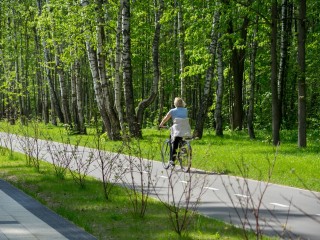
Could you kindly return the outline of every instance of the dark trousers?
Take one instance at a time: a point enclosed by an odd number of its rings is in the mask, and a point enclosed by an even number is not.
[[[182,140],[182,137],[175,137],[175,138],[173,142],[171,142],[170,147],[170,159],[174,161],[176,160],[176,155],[177,149],[179,145],[179,144]],[[171,135],[170,138],[171,140]]]

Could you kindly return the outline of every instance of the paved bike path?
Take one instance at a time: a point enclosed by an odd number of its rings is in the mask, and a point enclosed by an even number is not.
[[[308,239],[312,240],[320,239],[320,193],[273,184],[269,184],[262,182],[230,176],[211,173],[209,174],[197,169],[191,169],[191,175],[178,171],[164,171],[161,162],[145,160],[152,164],[152,168],[146,168],[145,175],[151,169],[152,180],[157,184],[154,188],[153,196],[168,200],[168,185],[169,177],[175,181],[174,190],[178,197],[185,191],[185,187],[192,175],[192,191],[191,202],[199,200],[195,197],[201,195],[201,198],[196,210],[205,215],[225,221],[242,227],[244,223],[246,228],[254,229],[257,223],[256,219],[259,218],[259,223],[264,234],[273,235],[278,235],[285,239]],[[1,140],[1,145],[11,148],[15,151],[22,152],[18,139],[15,135],[10,135],[10,141],[5,142]],[[39,149],[39,155],[44,161],[52,162],[52,158],[48,153],[46,146],[47,142],[38,140]],[[89,174],[101,180],[101,172],[94,162],[90,167]],[[94,151],[89,148],[78,147],[79,156],[86,158]],[[138,171],[134,173],[135,184],[140,183],[141,173]],[[68,146],[57,143],[51,143],[65,151],[68,150]],[[253,214],[260,203],[259,216]],[[117,157],[125,163],[126,156],[122,155]],[[124,176],[130,181],[131,177],[129,172],[129,176]],[[1,136],[0,132],[0,140],[9,136]]]
[[[0,179],[0,240],[35,240],[33,239],[58,240],[68,239],[75,240],[92,240],[97,239],[90,234],[86,232],[69,221],[58,215],[47,208],[34,199],[24,193],[5,181]]]

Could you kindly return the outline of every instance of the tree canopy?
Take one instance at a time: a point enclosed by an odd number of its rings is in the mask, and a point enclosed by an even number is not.
[[[239,130],[248,129],[248,135],[254,139],[254,129],[268,129],[272,135],[274,146],[280,142],[279,130],[284,129],[297,129],[300,148],[306,146],[306,130],[318,127],[320,94],[320,87],[317,81],[320,69],[317,65],[318,61],[320,26],[319,22],[320,2],[316,0],[285,0],[259,1],[219,0],[214,1],[198,0],[147,0],[143,1],[127,0],[2,0],[0,4],[0,101],[0,118],[8,120],[13,125],[18,119],[25,125],[29,119],[55,124],[66,124],[77,133],[86,133],[86,126],[93,124],[102,128],[111,140],[116,140],[125,135],[142,138],[141,128],[158,125],[161,119],[172,106],[174,97],[182,96],[187,104],[195,135],[201,138],[204,127],[215,129],[217,135],[222,135],[225,129]]]

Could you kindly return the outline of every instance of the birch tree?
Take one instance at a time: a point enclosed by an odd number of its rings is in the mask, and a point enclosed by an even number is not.
[[[218,76],[216,91],[216,100],[215,117],[216,125],[215,129],[217,137],[218,136],[223,136],[223,122],[222,115],[223,103],[224,83],[224,72],[223,53],[222,44],[219,40],[221,35],[221,33],[218,34],[217,53],[217,78]]]
[[[277,0],[273,0],[272,2],[271,13],[271,32],[270,36],[271,48],[271,80],[272,102],[272,129],[273,145],[277,146],[280,142],[280,110],[278,92],[277,69],[278,65],[277,64],[277,40],[278,30],[277,23],[278,13],[277,8],[278,10],[278,5]]]
[[[71,126],[72,125],[70,109],[69,104],[69,92],[70,92],[67,85],[65,76],[63,68],[61,64],[60,58],[61,50],[61,46],[58,46],[56,42],[56,46],[55,62],[56,73],[57,71],[60,86],[61,102],[61,108],[64,118],[64,123],[69,125]]]
[[[107,128],[109,138],[113,140],[118,140],[121,138],[120,133],[120,125],[119,121],[114,105],[113,89],[110,80],[110,74],[108,74],[106,67],[106,59],[107,51],[105,50],[106,40],[105,26],[107,21],[108,13],[103,11],[103,4],[104,0],[96,0],[97,8],[98,9],[97,14],[97,24],[96,28],[97,32],[97,58],[98,68],[101,84],[101,88],[105,104],[107,115],[109,119],[110,123],[110,129]]]
[[[299,8],[298,31],[298,64],[299,68],[298,75],[298,147],[307,147],[306,132],[306,75],[305,77],[306,71],[305,51],[306,33],[306,0],[299,0]]]
[[[145,109],[153,103],[158,93],[158,88],[160,76],[159,57],[160,31],[161,29],[160,20],[164,6],[164,0],[154,0],[155,17],[154,20],[155,27],[152,45],[153,80],[149,96],[138,103],[137,112],[135,112],[135,106],[133,86],[133,75],[132,71],[131,50],[131,24],[130,1],[126,0],[121,0],[122,13],[122,33],[123,45],[122,58],[123,74],[124,90],[126,111],[126,115],[130,133],[130,135],[134,137],[141,138],[142,136],[141,130],[143,121],[143,116]]]
[[[245,12],[241,18],[234,19],[230,19],[228,25],[228,33],[230,34],[229,43],[231,51],[231,59],[230,63],[232,71],[233,81],[233,94],[234,98],[232,112],[232,121],[231,125],[233,130],[242,130],[243,125],[243,91],[244,71],[246,55],[246,50],[245,46],[246,44],[247,34],[249,22],[249,18]],[[249,7],[252,1],[250,0],[246,3]],[[228,0],[227,2],[227,7],[231,5]],[[238,39],[234,37],[239,32]],[[231,10],[234,11],[235,9]]]
[[[133,82],[131,58],[131,37],[130,33],[131,29],[130,22],[130,0],[121,0],[122,14],[122,30],[123,46],[122,57],[123,73],[124,91],[126,111],[126,115],[129,129],[130,133],[133,137],[141,138],[142,135],[141,130],[141,126],[138,125],[137,117],[135,111],[135,105],[133,89]]]
[[[49,93],[51,105],[51,121],[53,125],[57,125],[56,116],[58,117],[61,123],[64,123],[64,119],[62,111],[60,106],[58,97],[52,77],[51,68],[52,68],[51,63],[52,62],[51,57],[50,51],[47,43],[47,39],[49,38],[48,34],[48,30],[43,27],[40,26],[39,30],[43,32],[42,43],[45,65],[45,70],[46,78],[48,83]],[[42,16],[42,9],[43,7],[42,0],[37,0],[38,12],[39,16]]]
[[[204,125],[204,122],[207,114],[208,108],[212,102],[212,81],[214,72],[215,64],[215,59],[217,46],[218,36],[218,27],[220,15],[218,11],[220,10],[215,10],[215,11],[212,22],[211,31],[211,42],[209,46],[208,47],[208,51],[210,56],[210,60],[209,65],[206,71],[204,88],[203,91],[202,102],[199,109],[196,121],[196,125],[193,134],[194,137],[202,138]]]
[[[280,36],[280,56],[279,63],[278,82],[278,86],[279,90],[278,91],[279,99],[280,123],[284,122],[283,121],[283,114],[285,114],[285,108],[284,103],[286,83],[287,82],[288,64],[289,57],[288,55],[289,39],[291,31],[291,25],[292,19],[291,21],[292,16],[288,13],[290,12],[289,5],[289,1],[287,0],[282,0],[281,9],[281,20],[280,22],[281,30],[279,34]]]
[[[121,43],[121,39],[122,33],[121,35],[122,27],[122,9],[120,4],[119,8],[117,20],[116,37],[116,41],[115,62],[114,66],[115,70],[114,77],[115,77],[114,86],[114,90],[115,106],[118,114],[120,126],[122,131],[122,134],[125,135],[127,130],[126,129],[124,115],[123,108],[121,103],[123,93],[122,92],[122,87],[123,87],[121,75],[121,47],[122,47]]]
[[[84,116],[83,113],[84,104],[82,100],[83,92],[82,84],[83,82],[80,75],[80,66],[79,59],[76,59],[73,64],[72,69],[73,74],[71,78],[72,92],[72,102],[75,126],[75,131],[81,134],[85,134],[87,133],[86,129]]]
[[[105,24],[103,16],[105,14],[102,12],[102,1],[98,0],[95,3],[99,6],[96,18],[97,25],[95,27],[97,47],[96,46],[96,50],[91,42],[89,33],[87,36],[86,42],[86,46],[91,72],[93,81],[95,96],[101,117],[109,139],[113,140],[117,140],[121,138],[120,133],[120,126],[114,107],[112,99],[110,95],[110,88],[111,86],[109,81],[107,78],[106,68],[105,66],[106,62],[105,55],[106,53],[103,48],[105,41],[104,28]],[[82,0],[81,5],[85,7],[89,5],[89,0]]]
[[[144,111],[147,107],[151,105],[151,104],[156,98],[158,93],[158,89],[160,77],[160,67],[159,56],[160,34],[161,28],[160,19],[161,19],[164,7],[164,1],[162,0],[154,0],[155,16],[155,27],[152,45],[152,51],[153,73],[153,81],[151,91],[149,97],[140,102],[138,107],[137,116],[138,125],[142,127],[143,121],[143,115]]]
[[[186,80],[184,75],[185,63],[185,45],[184,40],[185,36],[184,29],[183,25],[184,25],[183,13],[183,9],[182,5],[181,0],[179,0],[177,1],[178,9],[178,15],[177,19],[178,25],[178,37],[179,49],[179,53],[180,59],[179,57],[180,67],[180,87],[181,91],[180,93],[182,98],[186,101],[187,101],[186,96]]]
[[[249,98],[248,111],[247,118],[248,134],[251,140],[255,138],[254,125],[254,108],[255,92],[256,72],[256,65],[255,67],[256,62],[256,58],[258,45],[257,35],[258,29],[259,19],[257,16],[255,23],[255,29],[253,30],[251,46],[250,61],[250,71],[249,80],[250,84],[249,91]]]
[[[42,60],[41,55],[42,57],[41,50],[41,42],[38,32],[37,34],[37,29],[35,26],[31,29],[33,30],[32,32],[34,36],[35,51],[34,52],[35,54],[36,64],[34,65],[35,69],[35,78],[33,78],[32,83],[34,87],[33,89],[35,113],[36,119],[43,119],[43,120],[46,125],[48,124],[50,120],[49,116],[47,90],[46,85],[42,82],[43,76],[43,68],[41,65]]]

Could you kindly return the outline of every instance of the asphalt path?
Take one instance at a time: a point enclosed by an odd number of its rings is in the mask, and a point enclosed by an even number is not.
[[[0,145],[17,152],[24,153],[28,152],[35,157],[60,166],[65,166],[77,172],[82,172],[101,180],[103,175],[111,182],[119,183],[144,192],[166,203],[189,208],[209,217],[219,219],[237,226],[255,231],[260,231],[264,234],[272,236],[279,236],[283,239],[320,239],[320,193],[306,190],[231,176],[205,172],[201,170],[192,168],[190,173],[184,173],[177,168],[164,170],[161,162],[138,158],[131,156],[97,150],[89,148],[18,136],[12,134],[0,133]],[[106,166],[102,172],[102,162]]]

